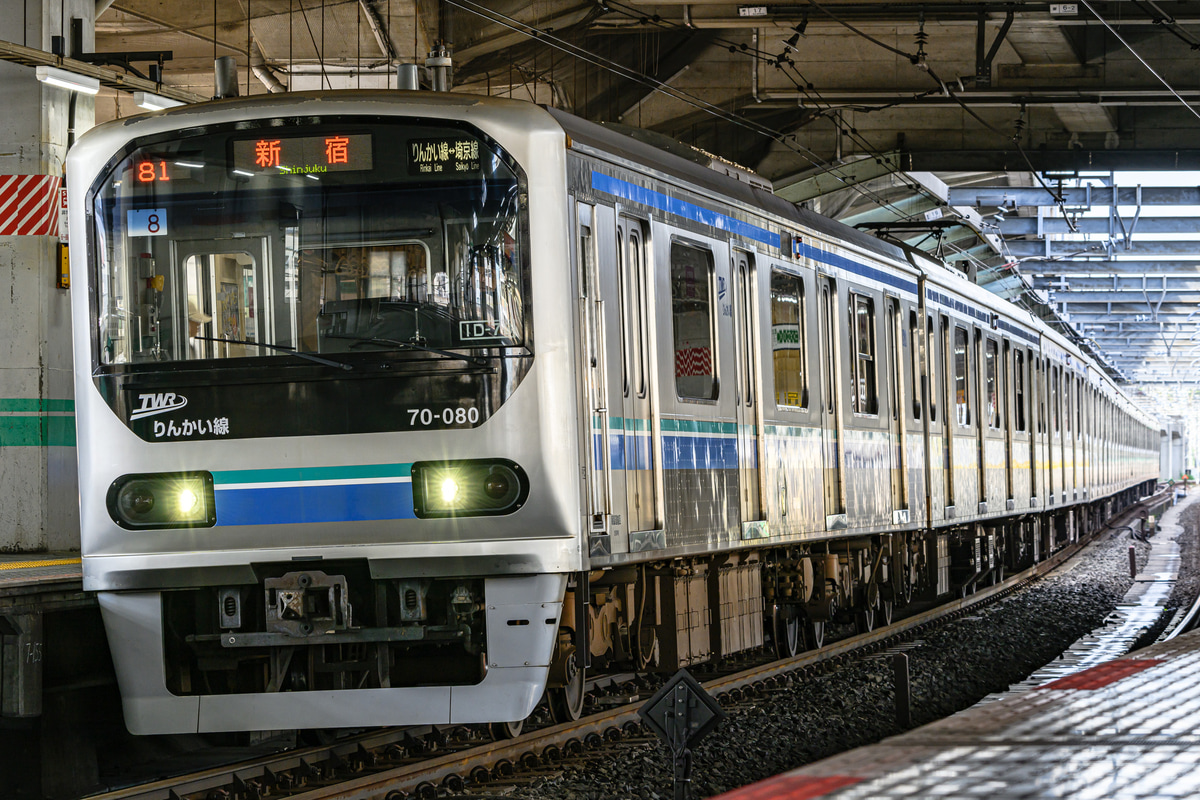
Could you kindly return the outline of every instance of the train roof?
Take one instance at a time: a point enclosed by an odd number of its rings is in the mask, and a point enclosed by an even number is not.
[[[682,155],[675,149],[668,150],[633,137],[623,132],[580,118],[562,110],[546,106],[546,111],[559,123],[573,142],[653,169],[753,207],[806,228],[829,236],[895,261],[909,261],[903,248],[811,211],[801,208],[750,181],[737,178]]]

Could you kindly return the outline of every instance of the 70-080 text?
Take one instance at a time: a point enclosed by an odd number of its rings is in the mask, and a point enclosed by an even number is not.
[[[468,408],[462,407],[455,408],[449,407],[440,410],[428,408],[408,409],[411,427],[422,427],[464,425],[476,425],[479,421],[480,413],[478,408],[472,407]]]

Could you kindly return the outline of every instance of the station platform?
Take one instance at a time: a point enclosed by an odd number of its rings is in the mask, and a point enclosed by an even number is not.
[[[872,745],[847,752],[719,796],[720,800],[774,800],[916,798],[1103,798],[1107,800],[1200,797],[1200,630],[1119,657],[1158,619],[1178,572],[1179,510],[1197,500],[1194,495],[1164,515],[1162,530],[1153,538],[1150,558],[1118,608],[1100,628],[1024,682],[952,716]]]
[[[67,607],[95,605],[94,596],[83,592],[81,558],[78,552],[48,553],[0,553],[0,613],[27,610],[55,610]]]
[[[1200,797],[1200,632],[1193,632],[1021,693],[971,709],[875,745],[851,751],[720,796],[724,800],[806,800],[810,798],[996,798],[1104,798],[1109,800]]]

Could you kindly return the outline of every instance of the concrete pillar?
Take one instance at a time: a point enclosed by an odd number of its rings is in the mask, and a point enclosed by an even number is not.
[[[62,181],[70,122],[77,136],[94,124],[94,99],[37,82],[34,68],[0,61],[0,551],[19,551],[79,549],[78,500],[70,338],[69,290],[56,288],[58,261],[57,221],[37,226],[36,200],[41,194],[55,193],[47,199],[54,208]],[[85,35],[80,49],[94,51],[94,0],[6,0],[0,19],[0,39],[51,51],[51,36],[69,34],[71,17],[83,18]],[[10,225],[18,203],[26,209],[22,230],[16,233]]]

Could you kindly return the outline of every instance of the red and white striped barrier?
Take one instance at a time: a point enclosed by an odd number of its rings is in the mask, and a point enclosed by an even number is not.
[[[62,181],[60,177],[44,175],[0,175],[0,236],[57,236],[59,226],[59,191]]]

